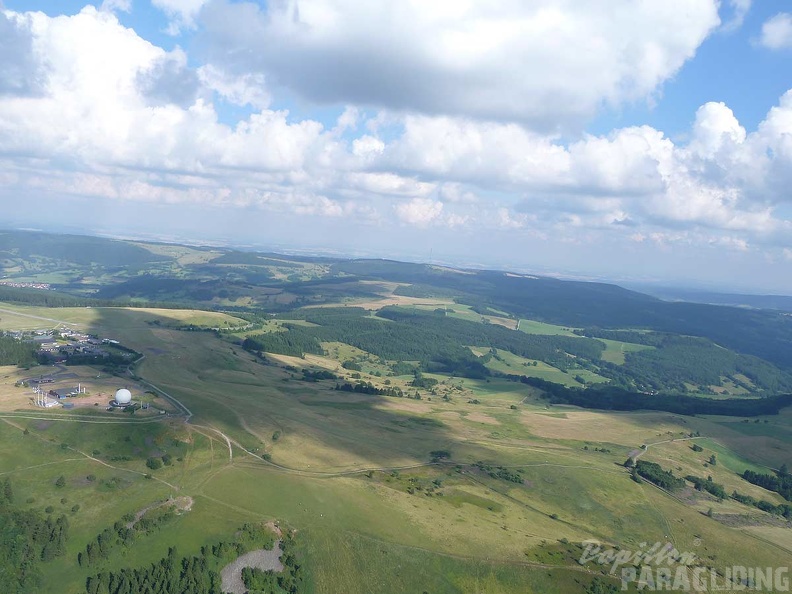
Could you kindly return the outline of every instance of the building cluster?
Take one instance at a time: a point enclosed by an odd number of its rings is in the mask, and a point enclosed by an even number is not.
[[[37,343],[39,356],[57,362],[64,362],[72,356],[81,356],[102,359],[108,358],[110,354],[106,347],[110,345],[118,345],[118,341],[107,338],[103,339],[90,335],[67,329],[61,331],[56,335],[50,332],[34,331],[32,340]]]
[[[0,285],[16,288],[30,288],[35,289],[50,290],[51,288],[50,284],[48,283],[22,282],[0,281]]]

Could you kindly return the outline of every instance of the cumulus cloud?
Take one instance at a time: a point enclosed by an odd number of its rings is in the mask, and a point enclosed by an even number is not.
[[[108,11],[115,11],[130,12],[132,7],[132,0],[103,0],[99,10]]]
[[[762,27],[760,42],[764,47],[773,50],[792,49],[792,14],[788,13],[779,13],[766,21]]]
[[[529,3],[506,0],[482,3],[369,0],[286,0],[270,3],[265,11],[253,3],[218,0],[205,6],[201,14],[205,43],[212,60],[238,72],[261,72],[274,82],[317,102],[368,105],[433,114],[446,113],[487,119],[519,121],[539,130],[572,128],[594,115],[603,104],[618,105],[648,98],[691,57],[702,42],[720,23],[717,0],[666,0],[660,3],[607,0],[573,3],[562,0],[541,0]]]
[[[165,51],[122,25],[113,12],[88,7],[75,16],[52,18],[42,13],[0,12],[0,24],[14,42],[1,46],[13,64],[36,74],[24,86],[8,87],[8,82],[21,80],[0,60],[0,181],[19,189],[107,199],[249,208],[375,225],[390,218],[420,228],[461,228],[579,239],[606,230],[624,238],[662,238],[666,242],[691,237],[703,244],[741,250],[765,241],[780,247],[791,226],[784,216],[792,183],[792,90],[781,98],[755,130],[747,130],[724,102],[701,105],[685,141],[675,141],[651,126],[630,126],[599,135],[581,134],[570,142],[519,123],[480,119],[481,112],[465,108],[466,115],[417,113],[383,109],[373,114],[353,103],[323,123],[271,108],[274,70],[240,68],[236,59],[212,61],[194,67],[184,50]],[[424,28],[441,27],[425,6],[408,4],[391,9],[393,18],[405,18],[409,6]],[[434,6],[443,21],[466,18],[472,8],[464,4]],[[248,108],[231,124],[218,116],[217,100]],[[256,6],[212,4],[202,10],[248,10],[253,23],[261,23],[262,15]],[[298,23],[313,22],[320,3],[300,3]],[[549,0],[541,5],[563,21],[568,15]],[[354,21],[344,35],[368,36],[362,24]],[[521,15],[521,5],[503,2],[495,6]],[[276,26],[267,21],[292,4],[283,1],[261,26]],[[320,5],[337,11],[347,5],[328,0]],[[657,19],[672,18],[656,4]],[[361,13],[361,22],[380,17]],[[346,12],[329,12],[328,21]],[[411,51],[430,51],[419,43]],[[438,56],[424,61],[436,67]],[[575,21],[588,18],[587,8]],[[338,31],[328,24],[327,35]]]
[[[729,0],[728,4],[732,12],[731,16],[721,25],[721,30],[725,32],[733,32],[741,27],[752,5],[752,0]]]
[[[197,69],[197,75],[201,83],[207,88],[215,92],[226,101],[237,106],[250,106],[257,109],[263,109],[269,106],[272,98],[266,87],[264,76],[260,74],[233,75],[211,64],[207,64]]]
[[[441,215],[444,206],[442,202],[424,198],[414,198],[408,202],[397,204],[395,210],[398,218],[404,222],[421,227],[427,226],[434,221]]]
[[[202,8],[209,0],[150,0],[155,7],[162,9],[171,19],[167,33],[174,35],[178,35],[184,27],[190,29],[195,28],[195,19]],[[110,0],[111,2],[117,0]]]
[[[39,92],[43,83],[43,72],[35,55],[32,41],[31,20],[21,15],[3,11],[0,3],[0,71],[0,95],[29,95]]]
[[[136,83],[141,92],[149,101],[153,105],[162,105],[173,104],[184,107],[192,105],[197,97],[200,85],[199,78],[195,71],[187,67],[187,58],[184,52],[178,49],[158,58],[149,68],[138,73]]]

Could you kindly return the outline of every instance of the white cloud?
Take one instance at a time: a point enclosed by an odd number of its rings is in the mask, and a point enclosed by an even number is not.
[[[731,17],[722,25],[721,30],[725,32],[733,32],[741,27],[752,5],[752,0],[729,0],[729,5],[732,11]]]
[[[434,184],[426,183],[392,173],[377,173],[355,172],[347,175],[346,180],[350,187],[373,193],[396,196],[407,196],[416,197],[427,196],[436,188]]]
[[[242,106],[249,105],[257,109],[266,109],[270,104],[272,98],[265,85],[265,79],[263,75],[254,73],[235,75],[229,73],[211,64],[207,64],[197,69],[197,76],[206,88],[213,90],[221,97],[233,105]]]
[[[408,202],[400,203],[395,206],[395,210],[399,219],[406,223],[420,227],[425,227],[434,221],[441,215],[444,206],[442,202],[437,201],[425,198],[414,198]]]
[[[101,5],[100,10],[105,11],[115,11],[130,12],[132,7],[132,0],[103,0]]]
[[[132,9],[132,0],[103,0],[101,6],[98,10],[105,10],[109,12],[113,12],[119,10],[122,12],[130,12]]]
[[[44,83],[44,74],[35,54],[32,43],[31,26],[31,20],[23,15],[3,11],[2,3],[0,2],[0,52],[0,96],[7,95],[24,95],[39,94]]]
[[[761,45],[772,50],[779,50],[792,48],[792,14],[788,13],[779,13],[766,21],[763,25],[760,40]]]
[[[365,159],[377,156],[382,154],[385,148],[385,144],[379,139],[369,135],[365,135],[354,140],[352,144],[352,151],[354,155]]]
[[[707,103],[698,110],[687,141],[675,141],[651,126],[626,127],[600,135],[581,135],[571,143],[512,122],[483,121],[472,117],[420,114],[383,110],[373,114],[351,104],[329,125],[270,108],[271,79],[259,71],[235,72],[232,64],[211,62],[192,69],[192,59],[181,49],[166,51],[121,25],[113,13],[88,7],[75,16],[51,18],[42,13],[0,12],[0,28],[14,34],[14,43],[0,49],[16,65],[36,74],[22,86],[6,84],[20,79],[0,60],[0,180],[19,189],[108,199],[247,208],[377,225],[395,216],[404,223],[421,228],[462,228],[581,239],[604,230],[619,237],[672,240],[695,236],[698,244],[743,249],[765,242],[782,247],[791,224],[784,218],[792,184],[792,91],[785,94],[756,129],[748,132],[725,103]],[[230,124],[222,122],[214,103],[219,98],[253,112]],[[451,6],[462,14],[468,9],[463,3]]]
[[[563,0],[462,2],[367,0],[286,0],[270,3],[265,11],[252,3],[235,3],[219,0],[206,5],[200,16],[212,59],[238,72],[261,72],[313,101],[376,106],[434,114],[442,113],[521,122],[541,130],[576,127],[606,104],[616,106],[650,97],[692,57],[703,40],[720,24],[717,0],[665,0],[661,2],[634,2],[630,0],[595,0],[573,3]]]
[[[151,0],[152,4],[156,7],[164,11],[171,19],[168,32],[173,35],[178,35],[182,28],[195,28],[195,19],[201,9],[210,0]],[[112,2],[117,0],[109,0]]]

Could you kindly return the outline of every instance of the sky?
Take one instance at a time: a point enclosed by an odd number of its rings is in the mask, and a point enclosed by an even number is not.
[[[792,0],[398,0],[98,0],[0,0],[0,227],[17,228],[426,261],[625,282],[658,283],[760,293],[792,293]]]

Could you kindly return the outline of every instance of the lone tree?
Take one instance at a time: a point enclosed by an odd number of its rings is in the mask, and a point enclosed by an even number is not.
[[[715,466],[717,463],[716,455],[714,454],[712,454],[709,459],[709,464],[713,466]]]
[[[56,487],[61,488],[65,486],[66,485],[66,481],[64,476],[62,475],[56,480],[55,485]]]

